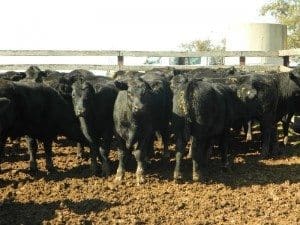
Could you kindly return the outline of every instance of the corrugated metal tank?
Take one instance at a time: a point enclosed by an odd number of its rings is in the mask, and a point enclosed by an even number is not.
[[[259,23],[245,23],[241,24],[235,24],[230,26],[227,32],[226,37],[226,51],[266,51],[286,49],[287,27],[281,24]],[[266,57],[246,57],[246,65],[257,64],[278,64],[282,65],[282,58]],[[224,59],[226,65],[232,65],[239,64],[239,57],[228,57]]]

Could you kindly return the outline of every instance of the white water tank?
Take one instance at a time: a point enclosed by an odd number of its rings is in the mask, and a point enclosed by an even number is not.
[[[286,25],[279,24],[261,23],[245,23],[241,24],[235,24],[230,26],[227,32],[226,37],[226,51],[270,51],[286,49],[287,28]],[[283,65],[283,59],[276,57],[246,57],[246,65],[269,64],[276,64]],[[225,65],[239,65],[239,57],[225,57]]]

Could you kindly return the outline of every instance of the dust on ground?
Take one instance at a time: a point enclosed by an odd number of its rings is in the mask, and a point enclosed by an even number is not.
[[[215,155],[210,159],[209,174],[209,180],[204,183],[196,183],[191,181],[191,159],[184,159],[184,165],[183,169],[186,179],[181,183],[175,183],[172,179],[174,164],[174,145],[170,146],[172,154],[170,162],[164,162],[161,158],[161,143],[156,143],[156,155],[147,171],[146,183],[140,186],[136,185],[134,170],[135,164],[128,166],[124,182],[117,185],[114,181],[114,174],[108,178],[103,178],[90,175],[89,160],[85,159],[77,159],[75,143],[71,147],[69,142],[61,138],[53,144],[53,161],[59,172],[53,175],[47,175],[45,168],[44,152],[40,147],[38,153],[38,165],[40,172],[34,177],[27,171],[28,165],[28,157],[24,140],[22,140],[20,148],[9,142],[6,147],[4,161],[1,165],[0,180],[0,224],[166,224],[300,224],[300,142],[295,141],[300,138],[294,135],[291,139],[291,144],[287,147],[285,156],[265,160],[261,160],[259,156],[259,142],[246,143],[235,140],[232,148],[236,155],[234,162],[233,170],[229,172],[222,172],[219,156]],[[112,149],[111,155],[113,170],[115,174],[117,164],[117,152]],[[258,133],[256,139],[260,139]]]

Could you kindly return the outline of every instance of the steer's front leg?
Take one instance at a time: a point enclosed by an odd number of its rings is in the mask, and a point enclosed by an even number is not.
[[[177,181],[182,179],[181,165],[184,152],[183,138],[181,134],[178,134],[176,138],[176,163],[174,171],[174,180]]]
[[[125,141],[123,140],[119,137],[118,140],[119,147],[118,148],[118,161],[119,159],[118,167],[115,179],[116,182],[119,182],[123,180],[124,179],[125,171],[125,154],[127,150],[125,145]]]
[[[49,173],[53,173],[57,171],[56,170],[54,166],[53,167],[52,154],[52,140],[44,140],[43,143],[45,152],[46,160],[46,168]]]
[[[29,164],[29,168],[31,172],[37,172],[38,168],[37,169],[36,155],[38,146],[37,143],[36,139],[32,138],[28,136],[26,136],[26,141],[28,148],[28,152],[30,157]]]

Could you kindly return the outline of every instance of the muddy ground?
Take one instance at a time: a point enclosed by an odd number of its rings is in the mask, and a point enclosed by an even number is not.
[[[259,141],[254,141],[249,144],[235,141],[232,147],[236,155],[232,172],[221,172],[220,167],[220,158],[214,154],[210,160],[209,179],[206,183],[196,183],[191,181],[191,163],[189,159],[184,159],[184,172],[186,176],[186,180],[179,184],[173,182],[172,177],[174,165],[174,145],[170,162],[166,163],[161,160],[161,148],[160,143],[156,143],[156,156],[148,170],[145,184],[140,186],[136,185],[134,173],[135,165],[129,165],[123,184],[115,184],[113,175],[106,179],[100,177],[90,176],[89,160],[79,160],[76,156],[75,145],[69,146],[67,141],[62,138],[53,144],[54,154],[53,161],[58,170],[58,174],[48,175],[45,170],[44,151],[39,147],[38,158],[38,164],[40,171],[36,176],[30,175],[27,170],[28,166],[25,142],[22,140],[20,149],[8,142],[6,149],[4,161],[1,165],[0,180],[0,224],[165,224],[300,224],[300,141],[300,137],[294,135],[290,146],[288,146],[286,155],[268,160],[260,160],[259,153]],[[113,163],[114,173],[117,165],[116,151],[112,151],[111,156]],[[255,139],[259,139],[258,133]]]

